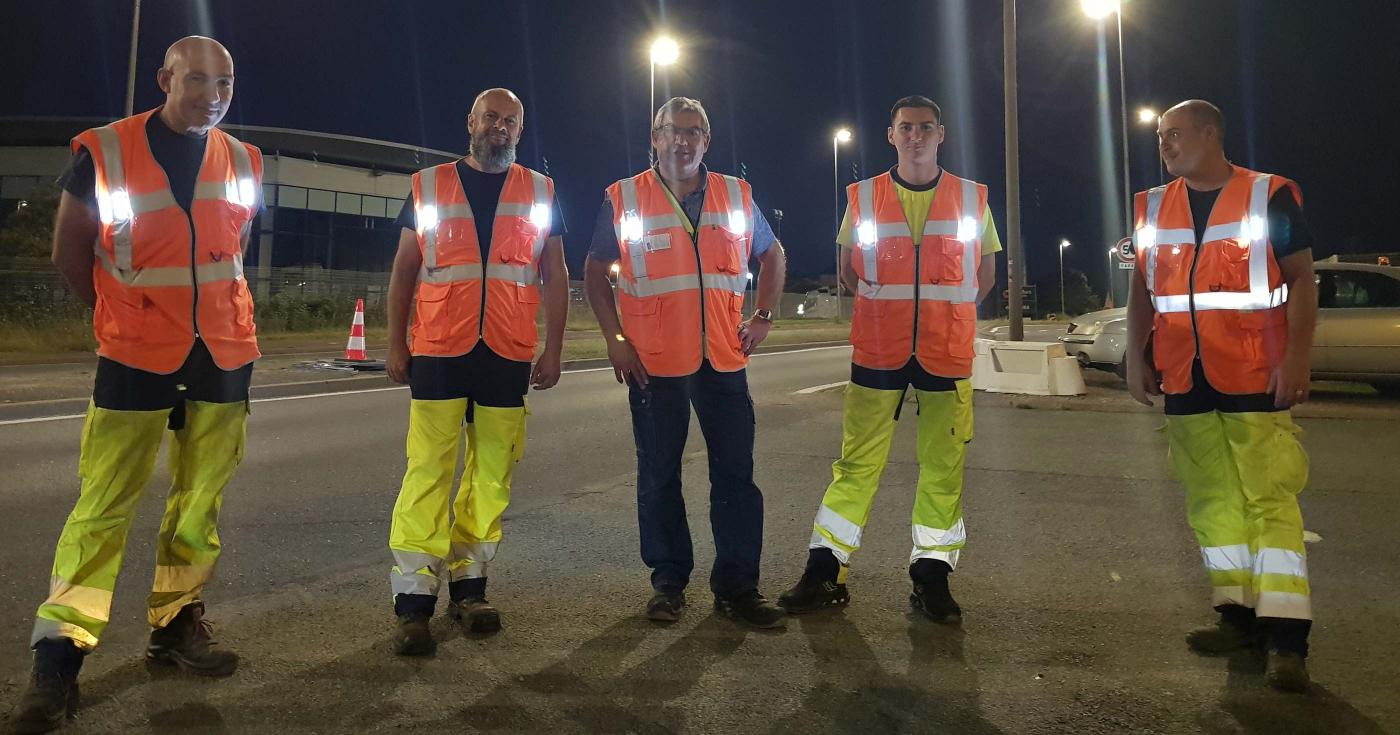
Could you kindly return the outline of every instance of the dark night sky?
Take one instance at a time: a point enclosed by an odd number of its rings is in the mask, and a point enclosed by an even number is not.
[[[708,164],[732,173],[743,160],[761,206],[784,209],[783,234],[794,273],[829,271],[833,230],[832,132],[840,123],[854,126],[858,138],[842,150],[842,184],[850,180],[852,160],[869,176],[895,162],[885,138],[888,106],[900,95],[923,92],[941,103],[949,133],[941,161],[952,171],[990,184],[997,226],[1005,235],[1001,3],[994,0],[830,1],[517,0],[504,3],[348,0],[144,0],[136,108],[152,108],[162,99],[153,79],[166,45],[182,35],[201,32],[221,39],[236,57],[238,84],[229,122],[350,134],[456,151],[465,150],[464,117],[473,96],[484,87],[507,86],[519,92],[527,108],[520,162],[537,167],[546,155],[572,231],[566,243],[572,265],[581,262],[603,186],[646,165],[647,40],[662,26],[682,40],[682,62],[658,77],[658,99],[681,93],[705,101],[715,130]],[[1388,0],[1127,0],[1124,17],[1130,110],[1199,96],[1221,105],[1229,123],[1227,151],[1239,163],[1299,180],[1322,254],[1398,249],[1386,226],[1400,196],[1395,130],[1400,129],[1400,2]],[[1098,32],[1073,0],[1020,0],[1020,99],[1023,230],[1031,279],[1053,275],[1059,238],[1075,242],[1065,259],[1101,284],[1106,252],[1097,96]],[[129,0],[58,0],[36,3],[5,1],[0,9],[0,116],[120,116],[123,101],[131,9]],[[1157,183],[1156,139],[1133,119],[1130,138],[1134,190]],[[1116,44],[1110,24],[1108,73],[1113,135],[1118,128]],[[1121,197],[1116,163],[1111,197]]]

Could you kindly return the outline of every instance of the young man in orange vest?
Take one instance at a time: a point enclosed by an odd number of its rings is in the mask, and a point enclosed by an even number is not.
[[[1131,283],[1129,305],[1128,388],[1135,399],[1152,406],[1150,395],[1164,394],[1171,462],[1187,489],[1188,519],[1196,535],[1213,589],[1212,602],[1221,617],[1216,624],[1190,631],[1186,641],[1197,652],[1219,654],[1262,644],[1268,648],[1267,680],[1278,689],[1301,692],[1310,685],[1305,663],[1312,615],[1300,510],[1296,497],[1306,484],[1309,465],[1288,408],[1308,399],[1311,349],[1317,304],[1309,231],[1301,213],[1301,193],[1294,181],[1232,165],[1224,155],[1224,116],[1209,102],[1193,100],[1178,104],[1160,117],[1158,133],[1163,162],[1176,181],[1136,195],[1134,236],[1139,266]]]
[[[500,614],[485,598],[488,567],[502,538],[500,520],[509,502],[513,468],[525,451],[527,389],[546,390],[557,383],[568,304],[568,277],[562,247],[563,228],[551,178],[513,162],[523,126],[523,104],[510,90],[493,88],[478,95],[467,118],[470,151],[464,159],[418,171],[398,220],[402,233],[391,276],[389,300],[390,352],[386,367],[391,380],[411,387],[406,471],[393,515],[389,544],[396,564],[389,575],[399,627],[395,650],[402,655],[427,655],[436,649],[429,627],[443,575],[449,579],[449,614],[475,633],[499,630]],[[546,318],[546,345],[531,370],[537,342],[536,316],[543,299]],[[465,433],[464,473],[454,502],[452,486]]]
[[[988,207],[986,186],[956,176],[940,167],[937,154],[945,134],[939,107],[927,97],[910,96],[894,103],[887,136],[899,159],[889,171],[848,187],[848,209],[838,237],[844,284],[857,296],[852,325],[853,365],[844,400],[842,453],[815,519],[806,569],[797,583],[778,601],[790,613],[804,613],[849,602],[846,578],[851,555],[861,546],[861,537],[886,463],[906,390],[913,385],[917,401],[919,478],[915,496],[910,564],[913,608],[938,622],[959,623],[962,611],[952,597],[947,583],[965,543],[961,501],[966,444],[973,438],[971,376],[977,305],[995,285],[995,260],[1000,244]]]
[[[692,403],[705,438],[709,456],[711,524],[717,553],[710,581],[719,613],[760,628],[782,627],[785,614],[758,592],[764,500],[753,480],[754,411],[745,373],[749,353],[766,338],[784,281],[785,255],[744,180],[708,171],[701,161],[711,142],[709,119],[700,101],[676,96],[657,110],[651,135],[656,167],[609,186],[598,220],[585,269],[586,290],[601,327],[618,381],[627,383],[638,461],[638,516],[643,560],[652,570],[653,595],[645,608],[650,620],[678,621],[694,561],[682,492],[681,468]],[[751,256],[762,265],[753,317],[742,319]],[[608,270],[618,268],[616,301]]]
[[[160,108],[84,132],[73,141],[73,161],[60,179],[63,192],[55,227],[53,260],[72,290],[93,308],[99,356],[93,397],[87,412],[79,459],[80,495],[58,541],[48,599],[38,609],[32,639],[35,652],[34,677],[11,722],[21,732],[41,732],[58,727],[77,706],[77,675],[84,656],[95,648],[106,627],[127,533],[167,428],[174,432],[169,461],[173,481],[157,545],[157,567],[147,609],[152,633],[147,658],[202,676],[227,676],[238,666],[235,653],[212,649],[200,595],[220,553],[217,519],[223,492],[243,454],[251,364],[258,356],[251,297],[242,270],[242,254],[260,205],[262,165],[260,152],[215,128],[227,111],[233,95],[234,67],[228,51],[214,39],[189,36],[170,46],[156,80],[167,98]]]

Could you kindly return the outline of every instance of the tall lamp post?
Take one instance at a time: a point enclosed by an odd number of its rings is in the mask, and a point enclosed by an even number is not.
[[[1085,14],[1094,20],[1103,21],[1110,14],[1114,15],[1116,20],[1119,69],[1121,135],[1122,139],[1122,181],[1125,205],[1124,211],[1126,232],[1131,232],[1133,215],[1132,194],[1129,173],[1128,116],[1126,93],[1121,0],[1081,0],[1081,6]]]
[[[1067,313],[1066,304],[1064,270],[1064,251],[1072,245],[1067,239],[1062,239],[1058,246],[1059,258],[1059,266],[1060,296],[1061,306],[1060,313],[1063,317]]]
[[[833,169],[834,203],[833,213],[834,219],[834,232],[839,232],[841,213],[841,191],[839,171],[839,145],[848,142],[853,138],[850,129],[842,128],[835,132],[833,139]],[[840,322],[842,309],[842,292],[840,247],[836,251],[836,320]]]
[[[647,129],[649,140],[653,117],[656,111],[655,96],[657,66],[668,66],[675,63],[679,57],[679,45],[675,40],[665,35],[657,37],[650,46],[650,93]],[[648,143],[649,157],[649,162],[654,163],[655,152]]]

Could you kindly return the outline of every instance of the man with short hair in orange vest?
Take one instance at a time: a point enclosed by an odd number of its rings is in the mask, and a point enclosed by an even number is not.
[[[228,51],[214,39],[191,36],[170,46],[156,80],[167,98],[159,108],[81,133],[73,142],[73,160],[59,181],[63,191],[55,226],[53,260],[74,293],[93,307],[98,359],[94,393],[86,415],[79,460],[80,494],[57,545],[48,598],[38,609],[33,632],[34,676],[11,722],[21,732],[41,732],[58,727],[77,706],[77,675],[84,656],[95,648],[106,627],[127,533],[167,428],[171,430],[170,469],[172,484],[156,548],[157,566],[147,611],[152,630],[147,658],[202,676],[226,676],[236,669],[237,655],[212,648],[201,596],[221,549],[216,525],[223,492],[243,454],[251,364],[258,356],[251,297],[242,270],[242,255],[260,205],[262,163],[260,151],[217,129],[233,98],[234,66]]]
[[[706,442],[709,458],[711,522],[716,551],[710,582],[719,613],[759,628],[782,627],[785,614],[758,592],[763,523],[763,497],[753,480],[755,416],[745,370],[750,352],[767,337],[786,273],[783,250],[754,200],[747,181],[707,170],[701,161],[711,142],[709,119],[700,101],[678,96],[665,103],[655,115],[650,139],[656,155],[654,168],[610,185],[599,215],[585,269],[586,291],[607,343],[609,358],[619,382],[627,382],[638,460],[638,514],[642,559],[652,570],[653,595],[646,605],[647,618],[663,622],[678,621],[694,561],[682,490],[681,469],[692,403]],[[753,317],[742,319],[751,256],[762,264]],[[617,267],[617,299],[608,274]]]
[[[443,575],[449,579],[449,614],[475,633],[499,630],[500,612],[485,599],[488,568],[502,539],[500,520],[509,502],[513,469],[525,450],[528,387],[544,390],[557,384],[568,304],[568,276],[561,243],[564,230],[552,179],[514,162],[523,126],[523,105],[511,90],[496,88],[478,94],[467,118],[470,151],[463,159],[418,171],[398,221],[403,230],[392,270],[388,307],[390,351],[386,367],[390,379],[411,386],[406,471],[392,517],[390,544],[395,564],[389,576],[399,625],[395,650],[402,655],[427,655],[436,649],[429,627]],[[531,370],[537,343],[536,317],[543,300],[546,319],[546,345]],[[465,467],[454,502],[452,486],[465,434]]]
[[[1303,691],[1310,685],[1305,663],[1312,617],[1301,514],[1296,496],[1307,485],[1308,461],[1288,409],[1308,399],[1311,349],[1317,304],[1309,230],[1302,216],[1300,187],[1288,179],[1235,166],[1224,156],[1224,115],[1207,101],[1189,100],[1170,109],[1159,119],[1160,154],[1174,181],[1136,195],[1134,236],[1138,267],[1131,281],[1129,305],[1128,388],[1135,399],[1152,406],[1150,395],[1164,395],[1171,463],[1186,487],[1188,519],[1196,535],[1213,590],[1212,603],[1220,615],[1216,624],[1190,631],[1186,641],[1196,651],[1215,655],[1263,644],[1267,649],[1266,679],[1284,691]]]
[[[912,384],[917,402],[919,474],[912,517],[911,602],[914,609],[940,623],[960,623],[962,613],[947,585],[966,540],[961,502],[966,445],[973,437],[971,376],[977,305],[995,285],[995,253],[1001,249],[988,206],[986,186],[954,175],[939,166],[938,151],[945,135],[939,106],[926,96],[908,96],[895,102],[886,138],[896,150],[899,162],[890,171],[847,187],[849,207],[838,237],[844,282],[856,297],[851,334],[853,349],[851,378],[844,395],[842,450],[814,522],[806,568],[798,582],[778,602],[790,613],[804,613],[849,602],[846,581],[851,555],[857,551],[888,456],[906,391]]]

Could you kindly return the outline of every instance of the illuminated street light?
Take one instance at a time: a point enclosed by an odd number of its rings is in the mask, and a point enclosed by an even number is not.
[[[1155,124],[1158,119],[1158,114],[1154,109],[1145,107],[1138,110],[1138,119],[1141,124]]]
[[[1063,257],[1064,251],[1070,247],[1071,243],[1065,238],[1059,244],[1059,248],[1060,294],[1061,308],[1060,312],[1062,316],[1066,314],[1066,307],[1065,290]]]
[[[1081,0],[1081,6],[1084,13],[1089,17],[1096,20],[1105,19],[1108,15],[1120,12],[1121,8],[1121,4],[1119,0]]]
[[[839,230],[841,213],[840,211],[841,191],[839,172],[839,145],[850,141],[853,135],[850,129],[844,127],[837,130],[833,137],[833,172],[834,194],[834,213],[835,231]],[[836,275],[835,279],[836,307],[836,319],[838,323],[841,317],[842,293],[840,248],[836,249]]]

